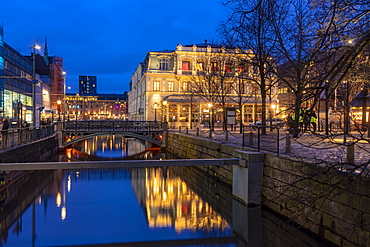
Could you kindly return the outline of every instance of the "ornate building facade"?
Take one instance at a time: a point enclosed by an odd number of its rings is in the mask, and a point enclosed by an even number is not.
[[[144,60],[137,68],[131,78],[128,100],[128,112],[130,120],[145,121],[168,121],[170,129],[182,126],[193,127],[207,125],[213,121],[215,126],[221,126],[227,119],[226,115],[227,109],[234,109],[237,116],[237,123],[248,123],[261,120],[261,104],[260,91],[256,82],[258,78],[252,62],[254,56],[251,52],[233,48],[228,48],[218,45],[204,43],[191,45],[178,45],[175,50],[155,51],[149,52]],[[276,86],[271,86],[268,104],[276,104]]]

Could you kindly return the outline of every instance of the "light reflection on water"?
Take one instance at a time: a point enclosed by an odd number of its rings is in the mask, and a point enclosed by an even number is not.
[[[160,154],[160,147],[154,145],[148,142],[139,139],[131,138],[125,138],[124,136],[116,135],[107,135],[105,136],[97,136],[77,143],[72,146],[66,148],[65,152],[65,156],[58,160],[62,161],[85,160],[85,161],[102,160],[122,160],[126,159],[135,160],[151,159]]]
[[[207,202],[202,199],[182,180],[171,169],[153,168],[127,170],[97,170],[63,171],[48,172],[47,176],[54,178],[43,188],[37,188],[33,193],[34,200],[29,200],[29,195],[23,194],[24,200],[17,203],[28,203],[26,210],[12,224],[7,230],[3,221],[0,224],[4,246],[57,246],[91,244],[140,242],[147,241],[170,241],[196,239],[221,238],[232,236],[232,229],[226,220]],[[20,206],[13,208],[14,202],[9,201],[0,214],[2,219],[6,219],[9,224],[11,217],[3,212],[14,214],[19,213]],[[204,246],[237,246],[233,244],[220,245],[201,245]],[[7,237],[3,236],[6,229]],[[43,192],[37,194],[38,190]]]

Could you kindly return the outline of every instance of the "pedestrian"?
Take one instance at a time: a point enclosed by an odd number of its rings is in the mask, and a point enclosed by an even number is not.
[[[2,136],[3,145],[2,145],[4,149],[7,145],[8,132],[9,126],[9,122],[7,118],[5,118],[7,117],[3,118],[3,124],[1,132]]]
[[[312,126],[313,130],[312,131],[314,134],[316,131],[317,123],[316,125],[317,117],[317,116],[314,110],[312,109],[310,113],[310,122]]]
[[[29,129],[30,126],[28,122],[26,121],[24,121],[23,126],[23,128],[28,129]]]

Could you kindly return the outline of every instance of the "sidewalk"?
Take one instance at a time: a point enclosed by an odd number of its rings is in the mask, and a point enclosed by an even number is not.
[[[260,151],[274,153],[283,156],[289,156],[311,163],[326,163],[333,164],[346,163],[348,144],[353,141],[354,149],[354,161],[356,165],[364,164],[370,160],[370,138],[366,138],[356,133],[346,137],[347,145],[343,144],[343,135],[333,133],[326,137],[322,131],[316,134],[306,132],[297,138],[293,138],[285,128],[279,130],[279,138],[277,128],[272,131],[268,128],[265,135],[260,135]],[[228,143],[237,146],[243,147],[243,135],[238,131],[230,131],[226,134],[224,130],[217,128],[212,133],[212,140],[222,143]],[[245,131],[244,142],[244,147],[258,150],[258,131],[251,128]],[[209,139],[210,130],[207,128],[199,128],[199,137]],[[196,128],[187,130],[189,135],[196,136]],[[290,153],[286,148],[287,139],[290,139],[291,143]],[[186,129],[182,128],[180,133],[186,134]],[[179,132],[179,130],[169,130],[175,132]]]

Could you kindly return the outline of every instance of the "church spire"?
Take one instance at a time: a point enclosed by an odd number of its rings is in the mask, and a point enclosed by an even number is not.
[[[44,55],[44,60],[47,66],[49,64],[48,53],[47,40],[45,37]]]

